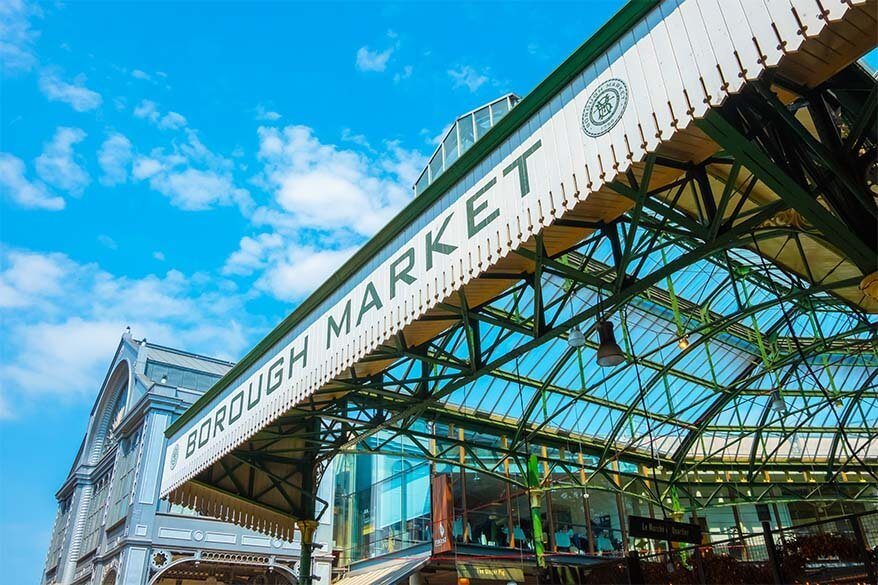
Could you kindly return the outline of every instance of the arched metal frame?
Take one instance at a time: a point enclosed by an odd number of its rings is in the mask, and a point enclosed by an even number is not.
[[[164,576],[173,569],[182,565],[192,563],[199,563],[203,560],[198,557],[184,557],[176,559],[160,570],[154,573],[150,579],[147,585],[157,585]],[[241,563],[235,566],[247,566],[251,567],[256,566],[260,566],[267,569],[269,568],[276,571],[281,574],[289,581],[290,585],[298,585],[299,581],[291,569],[283,565],[278,564],[270,565],[255,565],[251,563]]]

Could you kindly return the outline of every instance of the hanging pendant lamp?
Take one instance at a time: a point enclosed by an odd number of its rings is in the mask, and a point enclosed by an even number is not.
[[[612,367],[620,364],[625,361],[625,357],[615,338],[612,322],[601,319],[598,321],[597,328],[599,336],[599,346],[597,352],[597,362],[600,367]]]
[[[567,341],[569,347],[573,349],[577,349],[583,347],[586,342],[585,337],[581,330],[577,327],[575,327],[569,331]]]

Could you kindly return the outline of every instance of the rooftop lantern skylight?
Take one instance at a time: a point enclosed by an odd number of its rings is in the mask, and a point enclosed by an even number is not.
[[[519,97],[511,93],[482,106],[458,118],[447,131],[414,186],[415,195],[419,195],[476,142],[481,138],[519,102]]]

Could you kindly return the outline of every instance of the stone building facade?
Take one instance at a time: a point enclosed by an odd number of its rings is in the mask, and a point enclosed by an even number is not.
[[[46,585],[283,585],[296,583],[297,561],[300,550],[299,541],[288,542],[213,519],[198,516],[184,508],[173,506],[158,497],[165,446],[165,429],[234,364],[134,339],[127,330],[122,336],[92,410],[85,437],[65,481],[56,494],[58,507],[41,584]],[[331,576],[331,517],[328,513],[318,529],[315,574],[328,584]],[[327,482],[320,497],[332,501],[332,482]]]

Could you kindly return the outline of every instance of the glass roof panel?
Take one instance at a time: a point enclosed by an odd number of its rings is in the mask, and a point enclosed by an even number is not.
[[[422,175],[413,187],[416,196],[421,193],[444,172],[480,138],[515,106],[521,98],[511,93],[503,96],[457,118],[442,137],[436,150],[430,159],[429,168],[430,174]]]

